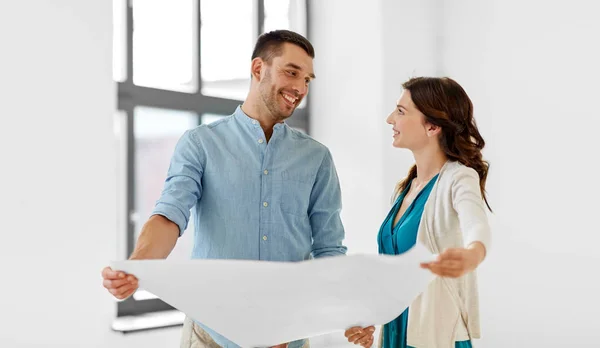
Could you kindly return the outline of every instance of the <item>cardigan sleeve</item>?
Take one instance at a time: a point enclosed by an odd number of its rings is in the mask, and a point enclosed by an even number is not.
[[[486,250],[486,254],[489,253],[491,242],[491,233],[487,213],[486,206],[481,193],[478,174],[474,169],[467,167],[461,167],[454,175],[452,182],[452,203],[454,208],[458,215],[461,230],[463,234],[465,247],[476,241],[481,242],[484,246]]]

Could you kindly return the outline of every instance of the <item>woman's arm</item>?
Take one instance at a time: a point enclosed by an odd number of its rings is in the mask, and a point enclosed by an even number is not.
[[[468,167],[464,167],[455,174],[452,184],[452,204],[458,215],[461,230],[464,237],[465,247],[445,249],[434,262],[424,263],[421,266],[440,276],[459,277],[476,269],[485,258],[488,252],[491,241],[491,234],[485,204],[482,197],[479,182],[479,177],[476,171]]]
[[[479,177],[476,171],[468,167],[462,167],[454,176],[452,184],[452,203],[454,208],[458,215],[461,230],[464,236],[465,248],[476,242],[480,242],[486,251],[489,251],[491,242],[491,233],[487,213],[487,208],[482,196],[479,181]]]

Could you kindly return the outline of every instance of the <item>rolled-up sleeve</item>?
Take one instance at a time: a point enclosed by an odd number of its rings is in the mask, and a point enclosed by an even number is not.
[[[338,176],[330,153],[327,151],[319,168],[313,188],[311,193],[309,211],[309,217],[312,230],[313,243],[312,252],[314,258],[330,256],[345,255],[348,249],[342,244],[345,237],[344,228],[340,216],[342,205],[341,191]]]
[[[178,141],[171,159],[161,196],[156,203],[151,215],[161,215],[178,225],[180,237],[187,227],[190,217],[190,210],[197,202],[201,198],[202,192],[201,180],[205,163],[205,157],[197,137],[193,129],[185,132]]]
[[[453,206],[458,215],[461,230],[463,234],[464,238],[465,247],[472,243],[477,241],[483,244],[487,253],[491,246],[491,233],[487,213],[486,206],[481,193],[478,174],[473,168],[464,167],[454,175],[452,189],[452,198]]]

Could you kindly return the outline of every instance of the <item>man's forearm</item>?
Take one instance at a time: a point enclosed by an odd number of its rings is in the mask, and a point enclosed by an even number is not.
[[[332,257],[335,256],[345,256],[347,252],[347,247],[342,245],[338,246],[328,247],[323,248],[315,249],[314,248],[312,252],[314,258]]]
[[[175,246],[179,235],[179,227],[174,223],[163,216],[159,215],[154,215],[143,226],[134,251],[129,259],[165,259],[171,252]]]

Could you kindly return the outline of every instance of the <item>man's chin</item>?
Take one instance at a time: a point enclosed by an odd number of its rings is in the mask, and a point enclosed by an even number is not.
[[[278,105],[272,105],[276,107],[270,108],[273,119],[277,122],[281,122],[292,116],[293,112],[295,111],[296,107],[291,107],[287,105],[281,105],[283,104]]]
[[[291,115],[287,116],[282,116],[278,117],[276,122],[283,122],[287,120]]]
[[[292,116],[292,115],[295,110],[295,108],[290,111],[288,110],[282,110],[278,116],[278,119],[281,121],[283,121]]]

